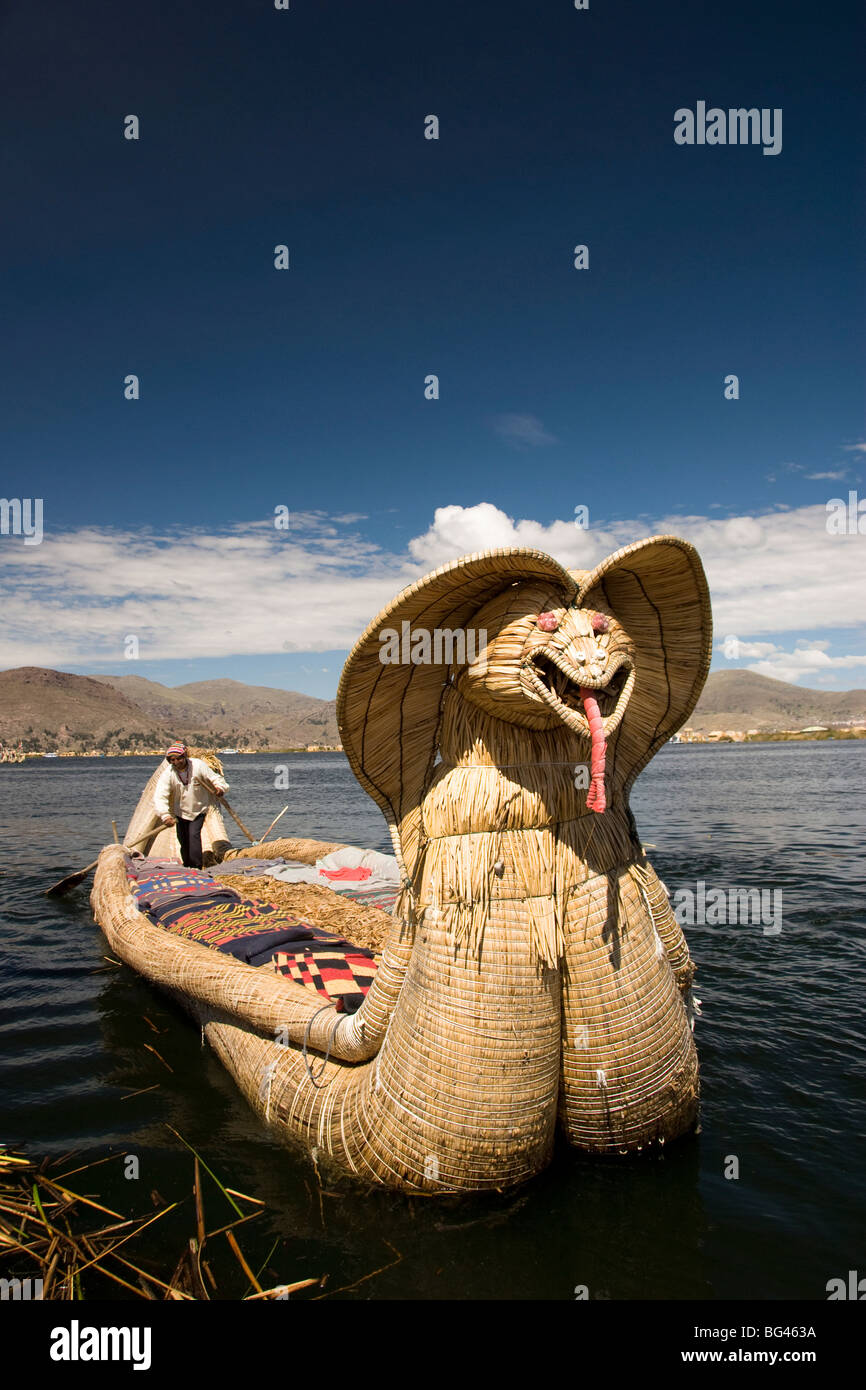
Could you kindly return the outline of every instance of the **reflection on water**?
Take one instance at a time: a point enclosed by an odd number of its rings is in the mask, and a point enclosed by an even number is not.
[[[154,1231],[154,1249],[171,1264],[190,1233],[190,1157],[167,1126],[177,1129],[226,1182],[267,1202],[265,1216],[244,1228],[243,1247],[254,1268],[278,1242],[271,1263],[284,1280],[329,1274],[332,1290],[382,1270],[344,1295],[363,1298],[571,1298],[582,1284],[593,1298],[825,1298],[826,1280],[857,1265],[866,1184],[860,1103],[866,1066],[860,1002],[864,980],[866,744],[667,746],[640,779],[632,799],[638,826],[667,888],[750,888],[782,890],[783,930],[766,937],[759,925],[696,925],[685,928],[696,961],[703,1014],[696,1024],[703,1088],[701,1131],[654,1157],[591,1161],[561,1146],[550,1169],[518,1193],[441,1200],[411,1199],[318,1175],[306,1153],[284,1148],[267,1135],[184,1013],[128,969],[107,964],[104,943],[90,916],[86,886],[64,899],[45,899],[42,888],[89,861],[109,837],[112,816],[124,827],[154,761],[146,759],[61,760],[0,767],[0,971],[0,1139],[39,1154],[81,1150],[76,1165],[121,1150],[140,1155],[141,1180],[127,1183],[116,1160],[99,1169],[98,1190],[118,1209],[151,1214],[150,1192],[186,1202]],[[391,848],[381,814],[355,783],[341,754],[227,758],[233,804],[259,834],[288,799],[281,832]],[[274,791],[275,763],[290,765],[289,791]],[[212,1188],[214,1224],[230,1219]],[[739,1179],[725,1178],[731,1156],[739,1160]]]

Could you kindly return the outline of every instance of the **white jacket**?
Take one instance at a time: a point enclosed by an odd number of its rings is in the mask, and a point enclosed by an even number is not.
[[[172,765],[167,765],[161,774],[154,792],[153,804],[156,812],[160,817],[168,815],[186,820],[192,820],[209,807],[214,800],[207,784],[224,792],[229,789],[229,784],[204,761],[196,758],[189,758],[190,772],[188,784],[184,786]]]

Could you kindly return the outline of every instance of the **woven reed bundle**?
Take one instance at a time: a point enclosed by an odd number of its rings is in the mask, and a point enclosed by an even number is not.
[[[572,899],[564,969],[562,1120],[571,1143],[594,1152],[625,1152],[674,1137],[693,1124],[697,1113],[698,1085],[697,1059],[686,1011],[666,950],[629,870],[591,878]]]
[[[589,1151],[628,1151],[678,1136],[693,1125],[697,1108],[697,1061],[683,997],[693,974],[685,942],[638,841],[626,794],[636,774],[691,713],[708,670],[711,639],[709,600],[700,562],[687,542],[659,536],[620,551],[588,574],[567,572],[542,552],[520,549],[466,557],[409,587],[375,619],[351,652],[338,692],[338,720],[350,766],[385,814],[405,880],[391,938],[375,981],[359,1013],[347,1019],[308,993],[306,1021],[298,994],[285,995],[290,1046],[280,1046],[249,1020],[266,1014],[249,983],[229,998],[235,1016],[215,1018],[203,1005],[220,1006],[219,988],[188,968],[181,987],[220,1057],[266,1123],[360,1176],[410,1191],[461,1191],[504,1186],[525,1180],[549,1159],[558,1113],[569,1139]],[[487,634],[482,661],[463,663],[383,663],[380,634],[405,622],[417,630],[474,628]],[[593,746],[580,690],[595,692],[606,743],[605,811],[592,811],[574,766],[590,764]],[[273,841],[272,853],[299,859],[298,841]],[[99,902],[98,919],[120,906]],[[138,967],[156,978],[153,957]],[[126,918],[122,946],[132,951]]]
[[[267,859],[282,858],[299,861],[311,865],[328,854],[345,847],[342,843],[300,838],[282,838],[248,846],[238,850],[229,850],[224,857],[227,861],[236,858],[260,858]]]

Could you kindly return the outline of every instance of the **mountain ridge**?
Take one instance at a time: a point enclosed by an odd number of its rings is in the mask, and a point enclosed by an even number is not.
[[[190,683],[190,687],[168,687],[139,676],[84,676],[37,667],[23,667],[0,672],[0,744],[22,745],[25,751],[122,752],[144,745],[155,749],[178,737],[190,743],[269,749],[339,744],[335,702],[293,692],[220,680]]]
[[[224,678],[170,687],[133,674],[83,676],[37,666],[0,671],[0,744],[22,745],[26,751],[123,752],[135,747],[159,748],[178,736],[190,743],[266,750],[315,745],[339,746],[335,701]],[[829,725],[866,721],[866,689],[837,692],[812,690],[741,669],[711,673],[687,726],[696,732],[800,729],[814,724]]]

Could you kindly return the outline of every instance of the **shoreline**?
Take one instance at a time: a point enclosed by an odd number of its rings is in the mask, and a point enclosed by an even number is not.
[[[788,743],[855,741],[866,739],[866,727],[857,726],[849,729],[827,729],[813,732],[787,731],[762,731],[741,734],[737,731],[713,736],[698,734],[668,740],[664,747],[672,746],[735,744]],[[9,760],[8,766],[18,766],[25,762],[60,759],[90,759],[139,757],[160,758],[164,756],[163,750],[137,749],[114,752],[54,750],[25,753],[24,758],[16,761]],[[290,747],[280,748],[245,749],[224,757],[279,756],[290,754],[312,755],[337,753],[346,756],[341,747],[321,747],[313,748]]]
[[[125,750],[107,753],[102,751],[73,751],[62,749],[50,749],[43,751],[25,753],[23,759],[9,760],[9,765],[18,765],[22,762],[59,758],[66,760],[74,758],[86,758],[91,759],[137,757],[164,758],[164,749],[143,749]],[[222,757],[270,756],[274,755],[297,754],[343,753],[342,747],[327,747],[307,748],[294,746],[286,748],[245,749],[232,754],[224,754],[219,749],[212,750]],[[0,758],[0,766],[4,762]]]

